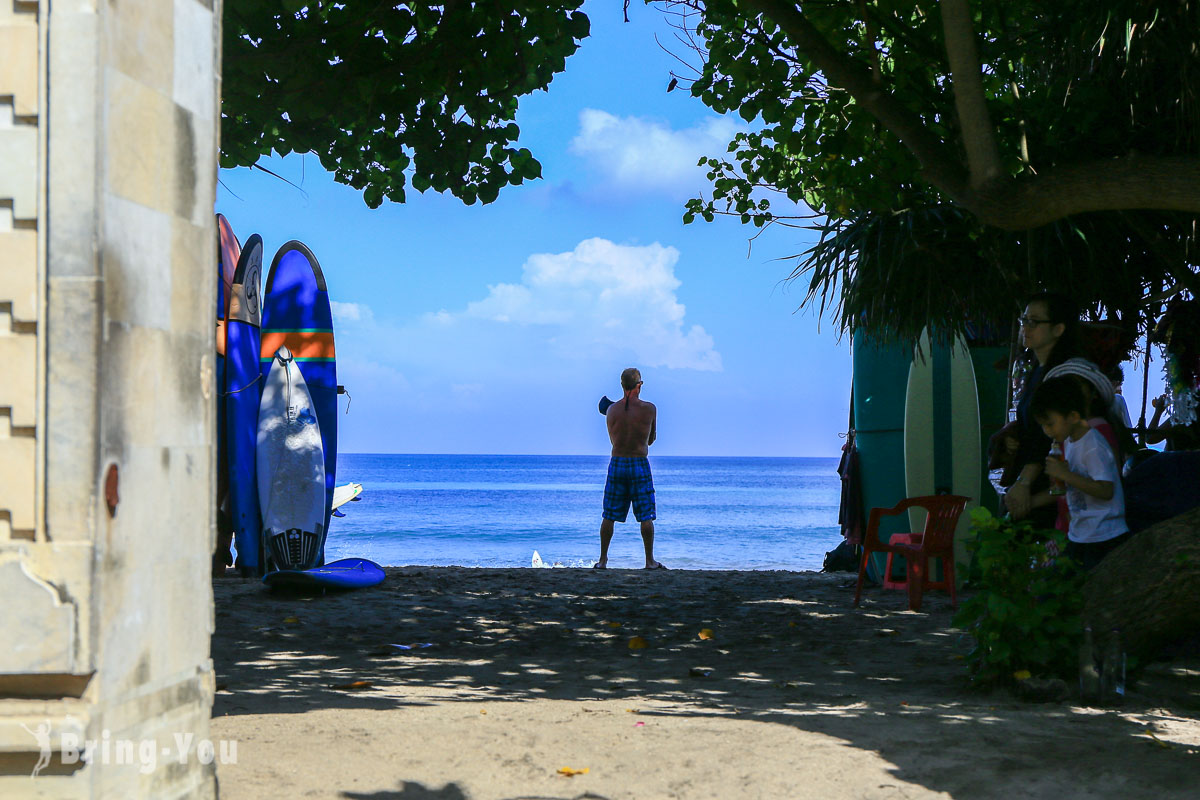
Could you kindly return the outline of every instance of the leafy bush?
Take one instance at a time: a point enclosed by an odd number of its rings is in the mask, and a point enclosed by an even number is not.
[[[1035,530],[1030,523],[1000,519],[981,507],[971,511],[973,541],[967,546],[974,554],[973,579],[979,590],[957,613],[952,624],[968,631],[976,642],[967,659],[973,680],[980,684],[1008,683],[1031,675],[1069,677],[1077,668],[1078,649],[1082,634],[1082,573],[1065,554],[1066,536],[1060,532]]]

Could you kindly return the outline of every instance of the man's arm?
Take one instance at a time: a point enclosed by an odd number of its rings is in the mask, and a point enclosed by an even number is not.
[[[648,439],[647,446],[652,445],[656,439],[656,419],[657,415],[656,408],[652,406],[652,412],[651,425]]]

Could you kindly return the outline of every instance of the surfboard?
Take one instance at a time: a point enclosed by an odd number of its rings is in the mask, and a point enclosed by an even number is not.
[[[969,525],[968,511],[979,504],[982,480],[979,400],[973,361],[965,341],[959,336],[950,344],[932,343],[927,329],[922,333],[909,369],[904,416],[904,472],[907,497],[953,493],[972,498],[960,520],[955,535],[955,561],[965,565],[969,559],[965,546]],[[922,509],[910,509],[911,531],[923,530],[926,515]],[[957,571],[958,576],[965,577],[966,569]]]
[[[341,506],[350,501],[357,500],[363,491],[363,485],[359,483],[350,483],[335,487],[332,505],[332,509],[336,510]]]
[[[264,583],[274,589],[285,589],[295,591],[315,591],[329,589],[349,589],[370,587],[381,583],[386,576],[381,566],[374,562],[358,558],[346,558],[323,566],[305,570],[283,570],[270,573],[263,577]]]
[[[218,397],[222,395],[227,386],[226,363],[226,351],[227,341],[226,324],[233,277],[241,250],[238,240],[229,221],[222,214],[216,214],[217,227],[216,342],[216,382]],[[221,559],[220,569],[224,569],[233,538],[228,513],[228,477],[227,424],[224,404],[218,401],[216,417],[217,492],[216,505],[222,513],[218,513],[218,536],[215,556]]]
[[[911,345],[885,341],[858,331],[852,344],[853,380],[852,404],[860,471],[864,519],[873,507],[891,508],[905,497],[904,467],[904,389],[912,356]],[[908,532],[908,521],[901,516],[881,518],[879,538],[886,543],[894,532]],[[879,581],[883,573],[886,555],[878,552],[867,564],[871,579]]]
[[[234,275],[240,257],[241,247],[230,223],[223,215],[217,213],[218,245],[218,283],[217,316],[218,320],[224,320],[227,315]],[[218,336],[218,351],[223,353],[224,343]]]
[[[266,281],[262,315],[260,372],[266,375],[279,348],[285,347],[291,352],[311,394],[315,413],[319,423],[324,455],[325,499],[322,531],[328,531],[335,484],[337,445],[337,386],[333,323],[326,283],[319,263],[307,246],[294,240],[284,244],[274,256]]]
[[[256,471],[262,522],[262,541],[268,560],[275,569],[305,570],[319,565],[326,532],[324,458],[321,433],[312,398],[298,364],[286,347],[280,347],[270,367],[263,388],[257,427]]]
[[[1007,421],[1007,388],[1011,377],[1008,368],[1009,347],[992,346],[982,347],[971,344],[970,349],[975,371],[976,384],[979,400],[980,426],[980,473],[982,477],[980,504],[997,516],[1001,515],[1000,497],[987,478],[988,446],[990,439]]]
[[[229,507],[237,550],[237,567],[261,573],[261,525],[256,466],[257,438],[262,386],[260,368],[260,314],[261,272],[263,248],[261,236],[253,234],[246,241],[234,272],[226,325],[226,387],[223,399],[226,423],[226,448],[228,467]]]

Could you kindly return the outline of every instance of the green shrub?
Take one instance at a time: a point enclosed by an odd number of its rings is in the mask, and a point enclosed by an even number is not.
[[[1029,523],[997,518],[984,508],[971,511],[972,541],[967,545],[974,557],[972,576],[978,592],[964,604],[954,618],[953,624],[968,631],[974,639],[974,648],[966,657],[973,681],[980,684],[1010,683],[1030,675],[1068,678],[1077,671],[1078,646],[1081,640],[1082,572],[1065,556],[1066,536],[1060,532],[1035,530]]]

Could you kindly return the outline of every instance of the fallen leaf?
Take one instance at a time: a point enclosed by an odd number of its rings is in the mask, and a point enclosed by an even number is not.
[[[644,637],[638,636],[634,636],[629,640],[628,645],[629,649],[636,650],[644,649],[648,646],[648,642]]]
[[[1027,670],[1018,670],[1013,673],[1013,677],[1015,680],[1022,681],[1027,680],[1032,677],[1031,672]]]
[[[487,710],[485,709],[481,709],[480,712],[481,715],[485,715],[487,714]]]
[[[608,627],[614,629],[622,627],[622,622],[605,622],[604,624]]]
[[[1169,743],[1160,739],[1148,726],[1144,732],[1152,739],[1153,743],[1164,749],[1172,749],[1172,745]]]
[[[791,621],[787,624],[789,624],[789,627],[796,627],[797,623],[795,621]]]
[[[372,681],[362,680],[357,680],[347,683],[334,685],[332,688],[346,690],[361,690],[373,687]]]
[[[299,618],[295,616],[290,616],[283,619],[282,622],[286,624],[295,624],[300,622]]]
[[[625,709],[626,713],[638,713],[636,709],[629,708]]]
[[[588,774],[589,768],[585,767],[581,769],[577,769],[570,767],[561,767],[556,771],[560,774],[567,777],[571,777],[582,774]]]
[[[705,628],[701,629],[698,635],[701,640],[710,640],[714,638],[714,634],[712,630],[713,629]]]

